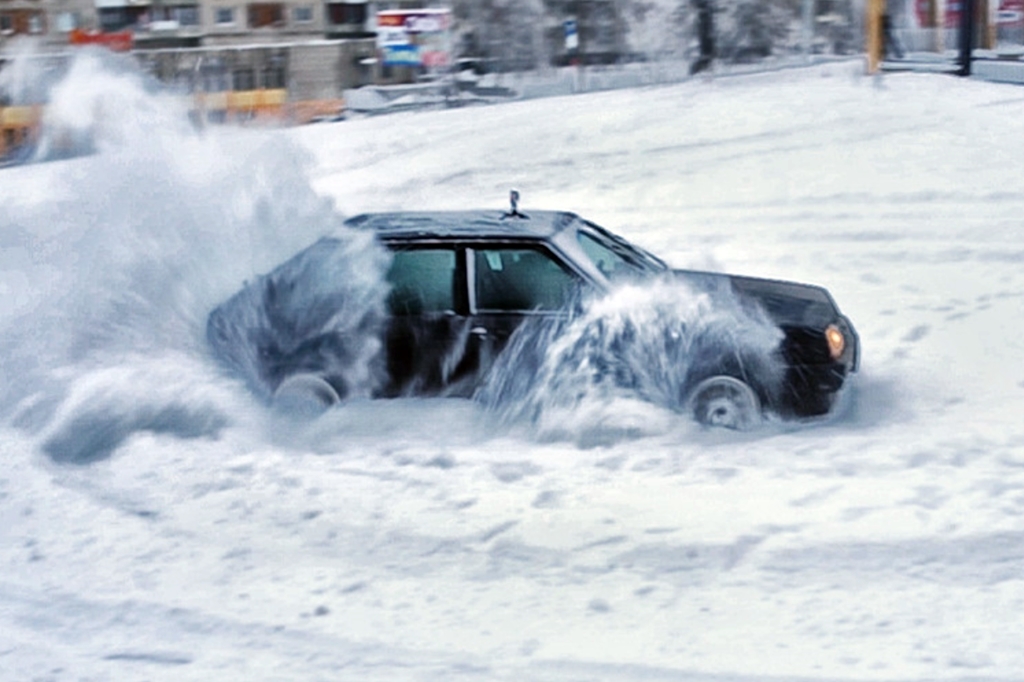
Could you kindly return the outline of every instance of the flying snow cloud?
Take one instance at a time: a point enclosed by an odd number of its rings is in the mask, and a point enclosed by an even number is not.
[[[675,279],[661,279],[648,283],[629,283],[606,295],[586,301],[576,313],[553,322],[527,323],[516,333],[478,397],[507,424],[528,424],[541,439],[567,439],[590,445],[662,431],[677,423],[689,392],[700,380],[717,373],[724,358],[740,362],[744,373],[757,377],[757,383],[771,388],[781,381],[781,367],[775,354],[783,333],[764,315],[738,303],[731,295],[698,291]]]
[[[7,380],[0,390],[0,414],[46,435],[49,443],[96,442],[104,453],[136,430],[156,430],[182,434],[205,434],[232,420],[234,395],[244,402],[247,391],[232,389],[210,358],[205,339],[206,319],[211,309],[243,284],[327,233],[347,244],[345,265],[359,277],[339,277],[337,286],[357,288],[359,305],[369,311],[381,308],[386,291],[382,275],[386,260],[370,238],[345,229],[332,203],[311,189],[307,154],[279,132],[193,127],[181,103],[163,95],[130,62],[87,50],[73,57],[49,90],[38,153],[40,158],[58,156],[57,150],[91,153],[79,158],[9,170],[0,187],[0,223],[4,224],[0,289],[8,295],[0,307],[0,335],[8,351],[2,359]],[[82,461],[99,456],[88,448],[70,453],[59,444],[60,459]],[[72,439],[67,435],[84,427],[101,435]],[[34,65],[18,65],[11,73],[28,74]],[[201,423],[174,423],[203,413]]]

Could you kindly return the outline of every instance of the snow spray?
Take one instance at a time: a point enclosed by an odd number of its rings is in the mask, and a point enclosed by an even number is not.
[[[334,265],[343,273],[333,284],[353,302],[347,311],[359,317],[377,317],[385,307],[387,254],[368,236],[345,228],[330,201],[314,193],[308,176],[309,158],[280,131],[219,127],[195,128],[182,101],[167,96],[126,58],[85,50],[71,58],[48,92],[37,160],[53,157],[54,145],[71,142],[76,158],[0,169],[0,342],[6,350],[0,360],[0,419],[38,435],[41,448],[57,461],[85,463],[106,457],[137,430],[188,437],[210,435],[261,408],[248,389],[213,362],[206,339],[207,316],[212,309],[256,277],[326,234],[346,243]],[[368,332],[353,362],[363,363],[378,341]],[[18,82],[31,82],[31,64],[17,66]]]
[[[761,386],[777,387],[784,373],[776,353],[783,333],[760,309],[742,305],[730,292],[700,291],[670,276],[649,282],[623,284],[605,296],[590,298],[568,315],[557,319],[528,322],[515,333],[477,398],[507,424],[526,424],[542,439],[572,440],[589,446],[664,431],[679,422],[689,388],[729,357]]]

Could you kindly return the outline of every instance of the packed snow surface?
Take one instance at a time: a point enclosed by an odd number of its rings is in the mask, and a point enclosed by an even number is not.
[[[147,94],[140,78],[88,58],[77,65],[47,111],[48,124],[87,136],[90,157],[0,169],[0,680],[504,680],[571,681],[594,680],[1015,680],[1024,672],[1024,191],[1024,90],[926,74],[864,78],[856,63],[477,108],[415,112],[286,130],[191,129],[173,104]],[[671,264],[826,285],[861,334],[862,368],[833,418],[807,423],[770,423],[747,434],[702,430],[668,410],[622,396],[560,412],[556,429],[500,419],[479,403],[454,399],[351,400],[311,421],[276,414],[213,360],[204,336],[208,311],[325,234],[348,240],[353,288],[378,301],[381,261],[372,243],[341,228],[342,217],[375,210],[503,208],[512,187],[522,192],[522,207],[573,210],[657,253]]]

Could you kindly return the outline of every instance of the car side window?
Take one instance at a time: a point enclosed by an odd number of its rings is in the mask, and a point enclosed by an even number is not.
[[[567,301],[576,285],[576,278],[545,252],[535,249],[518,247],[478,249],[474,252],[476,308],[480,310],[507,311],[552,310],[562,307]]]
[[[455,300],[454,291],[456,271],[456,251],[450,248],[425,248],[421,249],[400,250],[393,253],[393,258],[387,277],[391,290],[388,301],[391,312],[396,315],[412,315],[430,312],[455,311]]]

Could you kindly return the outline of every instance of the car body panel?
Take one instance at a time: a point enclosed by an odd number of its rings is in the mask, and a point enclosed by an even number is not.
[[[472,395],[486,378],[491,367],[525,320],[565,319],[583,297],[609,293],[619,278],[642,280],[664,277],[684,281],[692,290],[735,300],[772,320],[784,334],[775,356],[786,369],[782,386],[754,386],[763,405],[786,417],[819,415],[828,411],[849,374],[858,369],[859,341],[851,323],[839,311],[828,291],[821,287],[785,281],[689,270],[671,270],[663,261],[605,229],[568,212],[437,211],[364,214],[346,220],[346,227],[369,231],[391,254],[389,313],[383,324],[384,378],[374,395],[381,397],[413,395]],[[301,352],[301,345],[286,358],[270,358],[260,376],[271,393],[291,365],[315,372],[317,360],[290,357]],[[756,383],[745,374],[743,357],[736,362],[725,359],[707,369]],[[840,330],[847,342],[840,357],[831,357],[825,334],[830,325]],[[281,266],[278,270],[290,268],[304,253],[331,249],[328,237]],[[347,391],[340,376],[324,375],[342,396]],[[315,349],[329,348],[333,340],[322,339],[305,342]],[[211,313],[211,330],[219,312]]]

